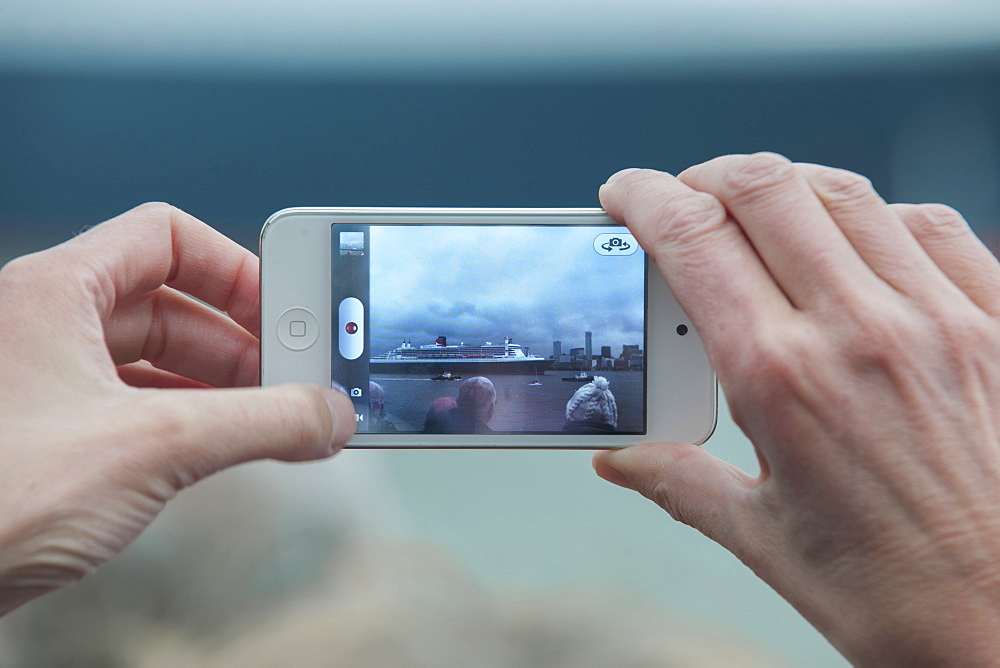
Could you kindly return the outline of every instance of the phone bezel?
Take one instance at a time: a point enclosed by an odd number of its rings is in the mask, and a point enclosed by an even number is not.
[[[330,386],[332,373],[331,230],[334,223],[388,224],[561,225],[619,226],[603,210],[582,208],[549,209],[384,207],[297,207],[280,210],[267,219],[260,234],[261,288],[261,383],[308,382]],[[702,444],[713,434],[717,420],[717,384],[699,335],[667,287],[653,259],[647,263],[646,417],[647,434],[597,435],[525,434],[454,435],[358,433],[346,445],[351,448],[493,448],[608,449],[654,441],[669,440]],[[315,315],[319,329],[318,341],[304,351],[290,351],[277,340],[276,320],[289,308],[305,308]],[[683,337],[675,329],[682,323],[689,329]]]

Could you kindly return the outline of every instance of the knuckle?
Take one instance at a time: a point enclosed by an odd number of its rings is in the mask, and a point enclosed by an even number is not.
[[[843,338],[842,351],[855,370],[888,378],[891,384],[904,373],[919,367],[923,373],[946,373],[938,378],[946,383],[979,382],[987,375],[984,365],[992,366],[1000,351],[1000,327],[993,318],[977,309],[969,308],[965,304],[925,303],[916,308],[906,305],[870,307],[867,314],[856,311],[851,325],[853,333]]]
[[[54,260],[55,248],[13,258],[0,269],[0,283],[5,289],[18,291],[25,290],[38,293],[39,285],[51,281],[64,281],[63,273],[66,268],[66,263]]]
[[[896,367],[903,359],[924,347],[929,333],[917,315],[903,305],[884,300],[878,304],[858,303],[850,307],[847,321],[849,329],[842,340],[845,354],[863,368],[884,369]]]
[[[964,217],[952,207],[942,204],[933,203],[917,205],[914,216],[909,217],[910,228],[916,235],[922,238],[937,239],[948,239],[970,233],[970,228]]]
[[[871,181],[867,177],[847,170],[829,168],[823,170],[815,177],[813,185],[822,191],[824,198],[837,202],[847,202],[869,198],[876,193]]]
[[[753,354],[748,362],[751,366],[761,370],[762,380],[766,379],[784,386],[788,385],[790,379],[796,377],[799,361],[812,358],[818,343],[818,335],[814,328],[787,323],[781,325],[782,331],[776,332],[774,327],[762,328],[754,338],[751,349]]]
[[[724,222],[727,215],[724,206],[713,196],[706,193],[691,192],[678,196],[660,201],[652,212],[655,223],[653,240],[657,248],[670,246],[696,238],[701,238],[705,228]]]
[[[769,326],[748,334],[739,356],[730,367],[735,371],[727,393],[734,422],[742,428],[748,427],[750,421],[764,409],[785,405],[790,397],[798,391],[821,346],[817,345],[817,336],[806,329],[786,322],[779,331],[774,331]]]
[[[168,203],[160,201],[150,201],[139,205],[133,209],[134,212],[145,217],[160,219],[169,219],[178,209]]]
[[[151,479],[164,478],[172,489],[185,488],[208,473],[190,455],[188,445],[205,442],[205,417],[188,402],[175,400],[171,393],[129,389],[135,402],[130,419],[117,426],[118,433],[127,434],[133,432],[141,424],[143,444],[149,447],[136,447],[132,439],[114,439],[118,446],[108,449],[109,470],[129,478],[137,475]]]
[[[986,358],[995,359],[1000,341],[1000,331],[995,320],[981,311],[969,309],[953,309],[939,314],[935,318],[939,332],[939,338],[948,358],[955,361],[961,366],[965,366],[966,362]]]
[[[142,203],[122,216],[122,222],[126,225],[137,223],[150,227],[157,233],[161,233],[165,230],[170,228],[178,218],[179,209],[165,202],[157,201]]]
[[[97,226],[93,229],[103,234],[114,235],[131,234],[141,231],[156,234],[161,234],[171,226],[178,209],[164,202],[153,201],[140,204]]]
[[[756,199],[764,194],[782,186],[797,176],[794,166],[786,157],[773,153],[757,153],[737,159],[724,175],[723,186],[726,192],[735,199],[750,200]]]
[[[259,384],[260,374],[260,349],[258,339],[247,339],[234,365],[231,381],[232,387],[251,387]]]
[[[651,181],[656,181],[662,178],[664,174],[655,170],[638,168],[637,169],[625,170],[613,176],[608,182],[620,185],[627,191],[637,187],[641,187],[645,184]]]
[[[31,280],[34,274],[38,273],[38,254],[31,254],[17,257],[6,263],[0,270],[0,280],[9,284],[18,284],[27,280]]]
[[[739,361],[735,364],[736,375],[727,394],[734,421],[742,428],[747,428],[763,406],[769,410],[787,405],[790,400],[804,393],[804,384],[809,382],[810,370],[822,366],[823,361],[820,357],[827,348],[823,334],[815,328],[784,322],[778,332],[772,327],[764,327],[748,336]]]

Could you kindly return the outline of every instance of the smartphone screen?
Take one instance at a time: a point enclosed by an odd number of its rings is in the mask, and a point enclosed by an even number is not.
[[[646,428],[647,258],[634,239],[622,226],[536,225],[333,224],[331,237],[332,379],[346,389],[355,406],[358,433],[502,434],[646,434]]]

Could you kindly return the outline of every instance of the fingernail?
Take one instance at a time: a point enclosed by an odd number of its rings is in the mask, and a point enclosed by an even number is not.
[[[595,461],[595,472],[602,478],[614,484],[628,489],[632,489],[629,481],[627,477],[617,469],[607,463],[606,458],[599,461]]]

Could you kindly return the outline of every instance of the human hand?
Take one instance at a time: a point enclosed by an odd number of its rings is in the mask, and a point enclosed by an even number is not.
[[[650,170],[620,171],[600,189],[606,211],[626,225],[657,262],[671,288],[701,334],[736,421],[755,445],[762,473],[756,478],[692,445],[650,444],[595,455],[595,470],[607,480],[638,491],[733,552],[817,627],[849,659],[858,663],[993,663],[1000,655],[1000,267],[955,211],[940,205],[886,205],[863,176],[760,154],[717,158],[674,177]]]
[[[351,401],[334,390],[305,385],[228,389],[258,384],[259,267],[256,256],[189,215],[165,204],[144,204],[55,248],[13,260],[0,271],[0,540],[0,615],[45,592],[78,580],[128,546],[179,490],[223,468],[254,459],[307,460],[332,456],[355,430]],[[192,299],[189,294],[225,312],[216,311]]]

